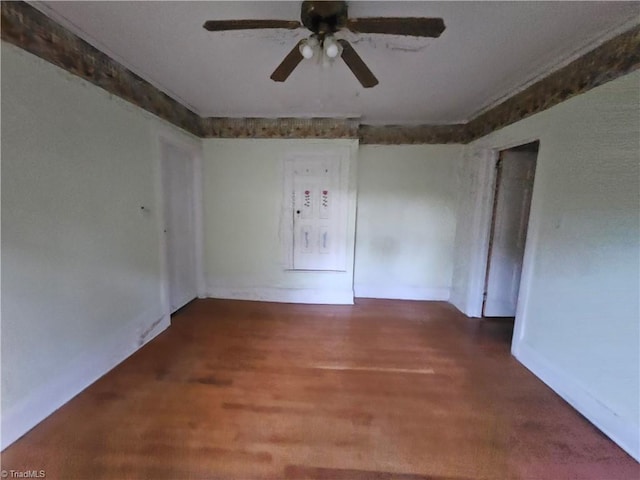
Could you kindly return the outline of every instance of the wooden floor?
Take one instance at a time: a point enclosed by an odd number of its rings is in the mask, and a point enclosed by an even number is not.
[[[13,444],[2,455],[3,470],[46,470],[46,479],[257,479],[261,478],[358,480],[481,479],[583,479],[606,480],[639,478],[640,467],[509,355],[512,323],[469,320],[446,303],[361,300],[354,306],[309,306],[198,299],[174,316],[172,327]]]

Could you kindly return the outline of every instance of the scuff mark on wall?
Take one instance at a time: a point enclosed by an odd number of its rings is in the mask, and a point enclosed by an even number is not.
[[[142,346],[145,342],[147,338],[162,321],[164,317],[161,317],[161,318],[155,321],[146,329],[140,334],[138,341],[138,346]]]

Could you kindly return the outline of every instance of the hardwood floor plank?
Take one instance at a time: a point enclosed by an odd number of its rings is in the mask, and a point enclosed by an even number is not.
[[[333,480],[468,480],[470,479],[436,476],[428,476],[416,474],[407,474],[387,472],[347,469],[339,469],[290,465],[285,468],[285,479]]]
[[[45,470],[48,479],[299,479],[372,480],[550,479],[619,480],[640,478],[640,466],[510,356],[511,323],[470,320],[443,302],[358,300],[354,306],[293,305],[219,300],[197,300],[178,312],[171,327],[2,452],[3,470]]]

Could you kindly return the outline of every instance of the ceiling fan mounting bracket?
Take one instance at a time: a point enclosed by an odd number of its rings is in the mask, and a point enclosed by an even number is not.
[[[301,9],[301,19],[302,23],[306,28],[322,37],[328,34],[332,34],[345,27],[347,23],[348,15],[348,9],[346,1],[303,1]]]

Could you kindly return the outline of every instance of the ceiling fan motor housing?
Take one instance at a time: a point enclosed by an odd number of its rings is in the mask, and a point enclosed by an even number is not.
[[[304,26],[321,37],[327,34],[332,34],[345,27],[347,22],[348,14],[348,9],[346,1],[303,1],[301,11],[301,20]]]

